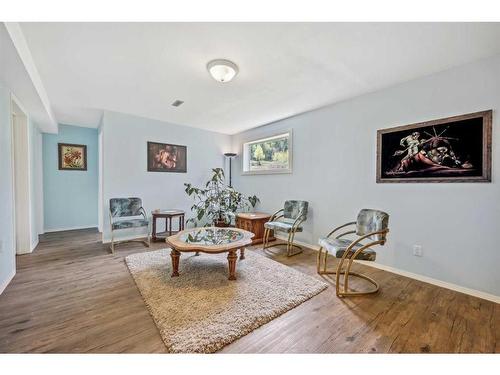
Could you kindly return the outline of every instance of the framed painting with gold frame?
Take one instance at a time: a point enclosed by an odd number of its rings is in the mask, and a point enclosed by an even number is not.
[[[377,131],[377,183],[426,182],[491,182],[492,110],[478,112],[381,130]]]

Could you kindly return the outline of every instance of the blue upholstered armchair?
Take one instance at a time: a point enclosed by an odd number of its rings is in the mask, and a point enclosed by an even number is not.
[[[293,243],[294,237],[296,232],[301,232],[304,228],[300,225],[307,219],[308,207],[308,201],[289,200],[285,201],[284,208],[279,210],[272,215],[268,222],[264,223],[264,244],[263,249],[265,250],[270,247],[283,245],[280,243],[269,245],[269,239],[271,231],[279,231],[288,233],[287,248],[287,256],[291,256],[296,255],[302,252],[302,248],[299,246]],[[292,253],[292,248],[297,248],[299,251]]]
[[[362,209],[359,213],[356,221],[350,222],[342,225],[334,229],[325,237],[319,239],[320,249],[318,253],[317,266],[317,272],[320,274],[336,274],[336,293],[339,297],[370,294],[378,292],[379,288],[379,284],[371,278],[366,275],[350,271],[354,260],[374,261],[376,258],[376,253],[371,247],[385,244],[387,235],[389,231],[388,225],[389,215],[382,211],[371,209]],[[368,291],[349,291],[349,276],[356,276],[366,280],[375,287]],[[337,266],[336,270],[331,270],[327,269],[327,260],[329,253],[340,259]],[[340,275],[344,274],[344,281],[342,287],[340,285]],[[356,238],[350,240],[344,237],[355,234]],[[345,231],[335,236],[332,236],[342,229]]]
[[[147,241],[141,240],[146,246],[150,247],[150,240],[149,221],[146,213],[142,205],[142,200],[139,198],[134,197],[130,198],[110,198],[109,210],[111,231],[111,250],[114,254],[114,248],[115,244],[121,243],[130,241],[126,241],[114,242],[114,231],[135,228],[145,227],[147,231]]]

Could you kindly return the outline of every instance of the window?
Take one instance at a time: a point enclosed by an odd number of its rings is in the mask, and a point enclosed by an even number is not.
[[[258,140],[247,142],[243,144],[243,174],[260,174],[283,173],[291,173],[292,169],[292,149],[291,144],[292,138],[291,131]]]

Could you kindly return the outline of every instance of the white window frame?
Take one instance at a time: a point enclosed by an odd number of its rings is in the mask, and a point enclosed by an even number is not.
[[[292,130],[285,130],[274,134],[254,139],[248,140],[242,143],[241,149],[242,161],[242,175],[254,175],[277,174],[292,174],[293,156],[293,137]],[[276,169],[253,171],[249,170],[250,159],[249,156],[249,147],[251,144],[260,143],[270,140],[283,137],[288,135],[288,161],[289,167],[285,169]]]

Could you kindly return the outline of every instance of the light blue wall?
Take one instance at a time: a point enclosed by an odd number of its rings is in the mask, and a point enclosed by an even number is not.
[[[97,129],[65,125],[59,125],[59,134],[43,134],[43,163],[44,207],[44,225],[45,231],[49,231],[87,227],[97,227],[98,219],[97,209],[98,201],[98,142]],[[58,169],[58,143],[87,144],[87,171],[62,171]]]
[[[14,237],[13,239],[13,212],[12,179],[11,126],[10,93],[5,87],[0,84],[0,293],[14,274],[15,270]]]
[[[298,240],[314,245],[334,227],[354,219],[361,208],[378,208],[390,213],[390,231],[387,244],[377,249],[377,263],[400,270],[500,296],[500,254],[498,240],[500,217],[500,121],[500,55],[492,58],[452,69],[286,119],[233,136],[233,150],[241,150],[243,142],[279,133],[289,129],[293,129],[293,173],[278,175],[241,175],[241,157],[233,165],[233,185],[246,194],[256,194],[260,198],[262,211],[273,212],[282,207],[285,199],[301,199],[309,201],[309,214],[302,233],[296,235]],[[493,109],[492,183],[392,184],[376,184],[376,130],[479,111]],[[413,245],[422,245],[423,257],[413,255]]]
[[[109,198],[137,196],[142,198],[144,208],[150,214],[151,210],[161,208],[176,208],[186,210],[186,219],[192,216],[190,208],[193,200],[185,194],[184,183],[188,182],[198,186],[205,182],[210,175],[212,168],[222,167],[224,162],[223,153],[230,151],[231,141],[230,136],[218,133],[130,115],[105,111],[102,125],[103,139],[103,238],[105,242],[110,240],[109,207]],[[173,173],[147,172],[147,141],[187,145],[187,173]],[[116,234],[117,238],[138,235],[140,231],[124,230]]]

